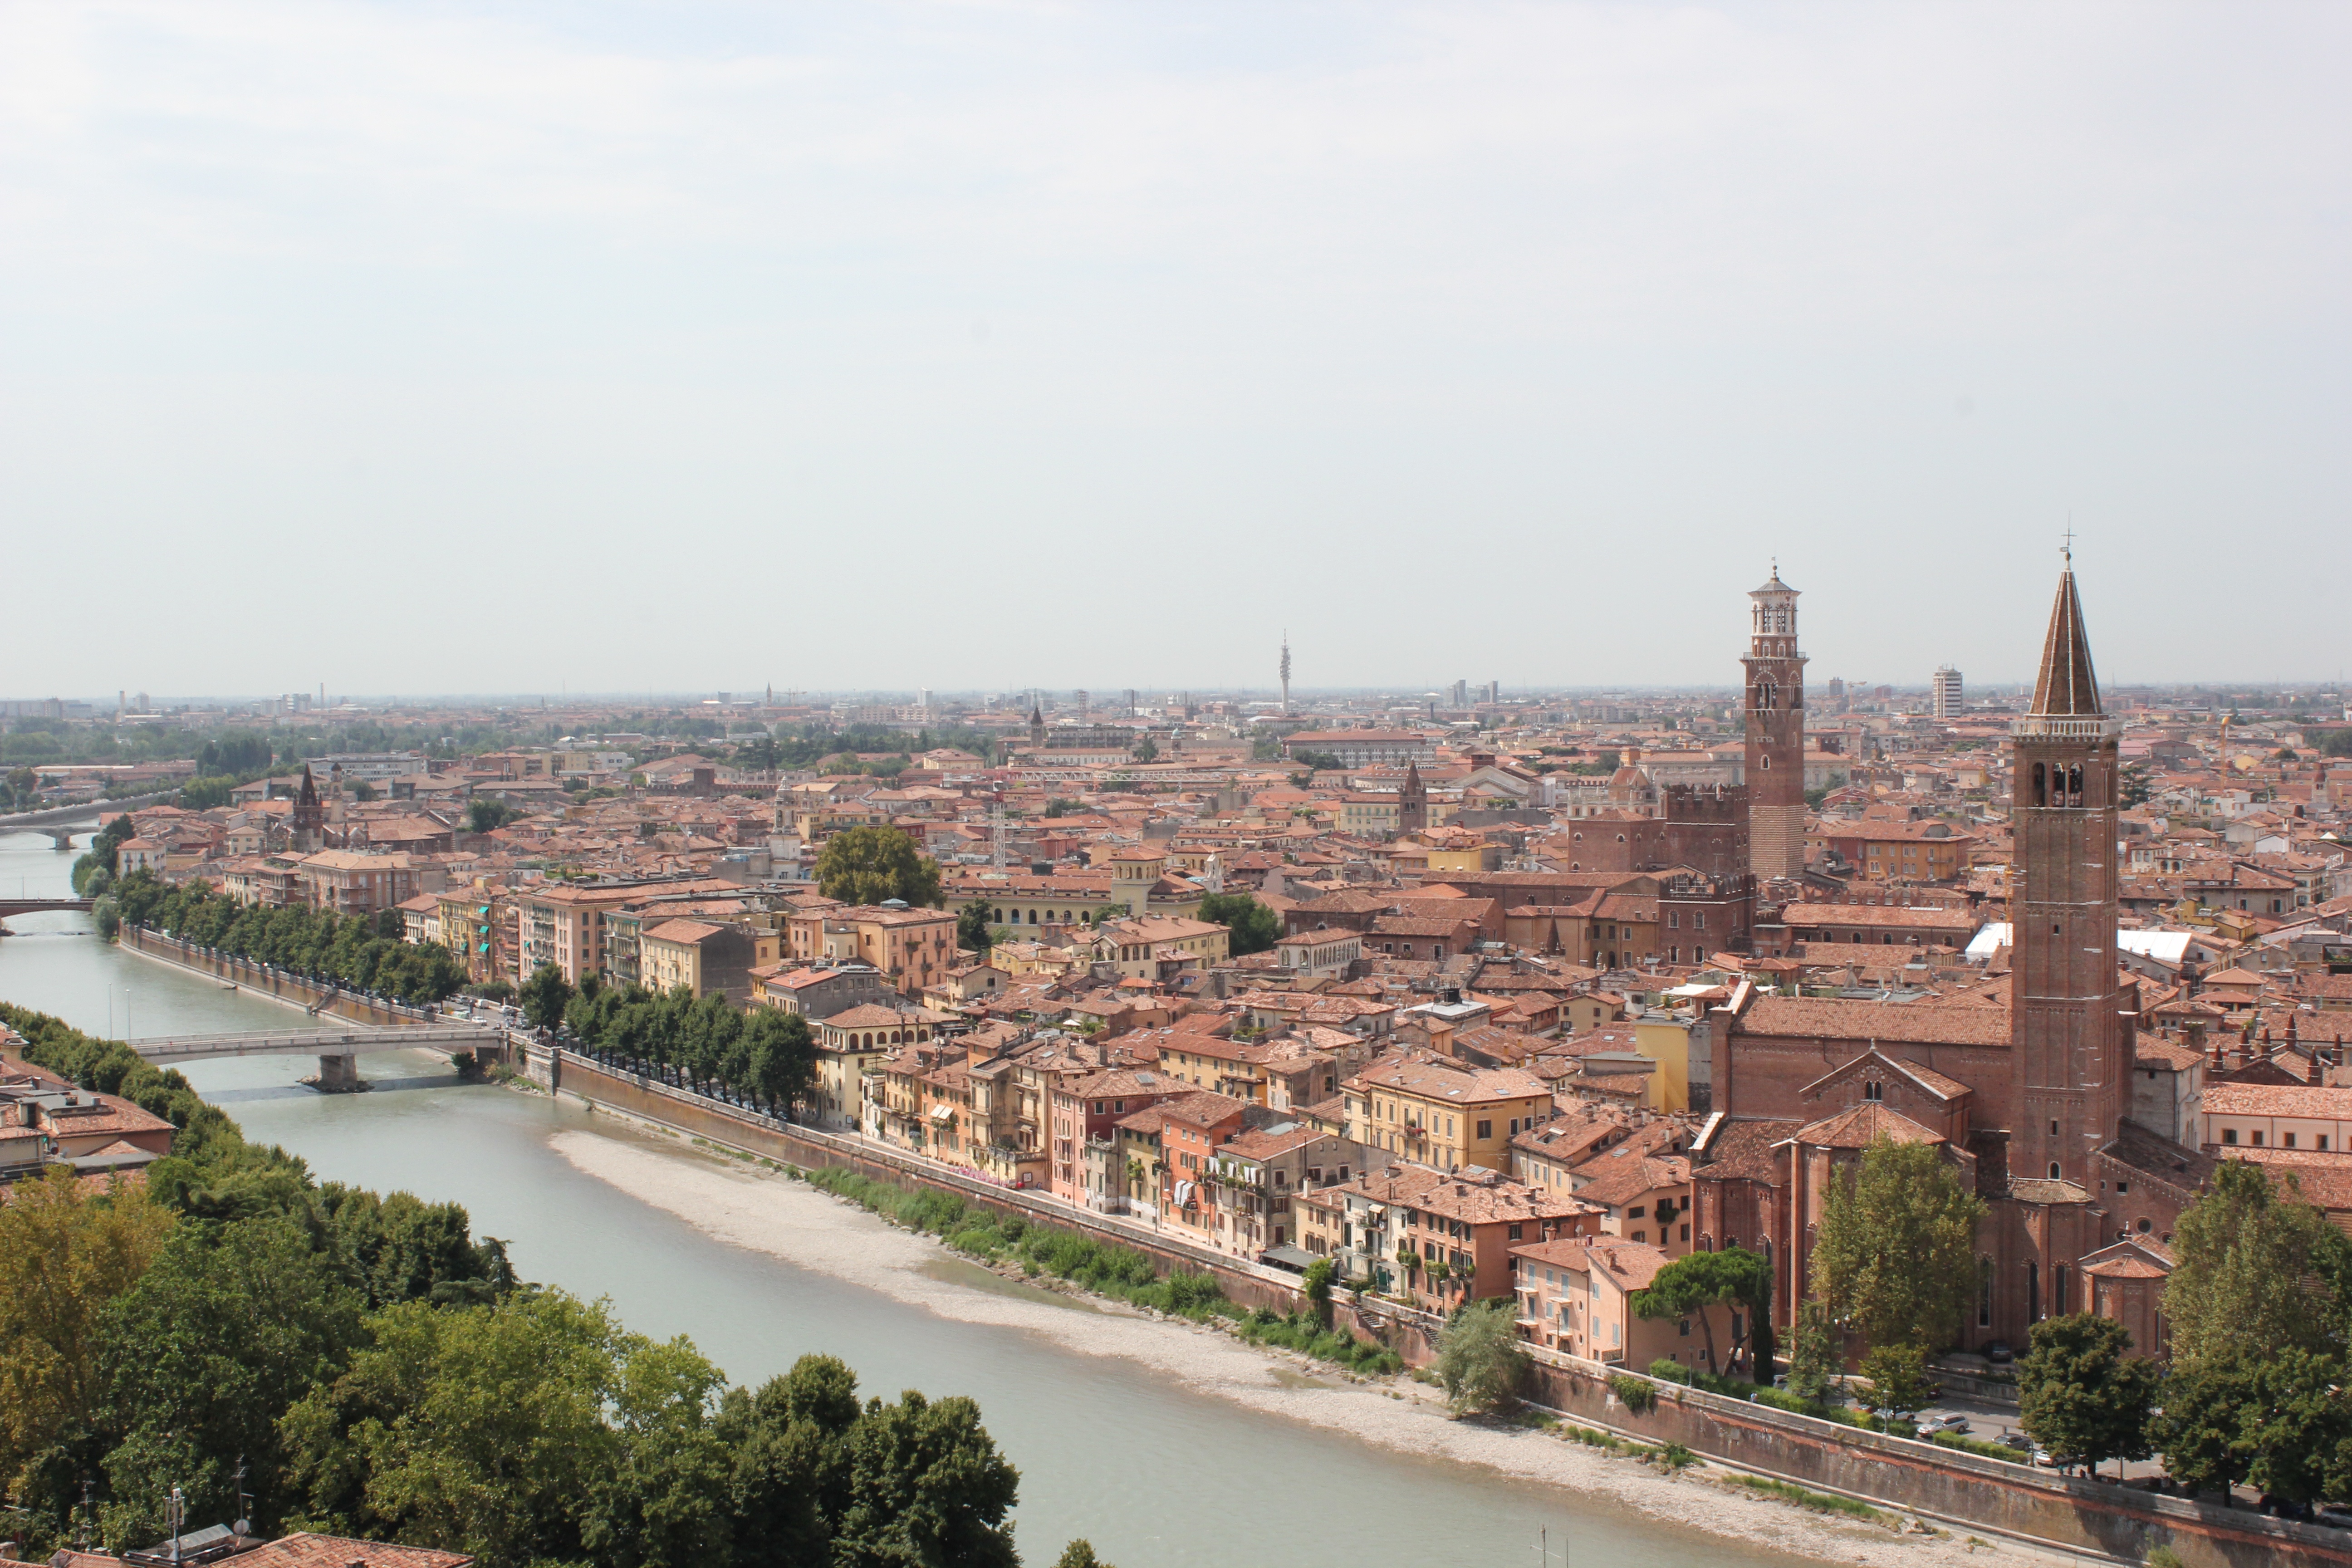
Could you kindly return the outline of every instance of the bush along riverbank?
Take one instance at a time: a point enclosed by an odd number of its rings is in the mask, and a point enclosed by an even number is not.
[[[1250,1343],[1290,1351],[1362,1377],[1386,1376],[1403,1369],[1399,1354],[1328,1326],[1310,1311],[1281,1315],[1263,1308],[1249,1311],[1227,1299],[1213,1274],[1179,1270],[1161,1277],[1149,1256],[1136,1249],[1102,1242],[1080,1234],[969,1206],[961,1197],[929,1190],[910,1191],[836,1167],[809,1171],[782,1167],[799,1179],[910,1230],[937,1236],[951,1249],[995,1268],[1033,1279],[1047,1276],[1091,1293],[1170,1316],[1222,1328]]]

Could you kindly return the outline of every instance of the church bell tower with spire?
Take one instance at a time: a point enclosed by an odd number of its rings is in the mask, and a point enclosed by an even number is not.
[[[1804,865],[1803,667],[1808,660],[1798,650],[1796,599],[1801,595],[1779,578],[1776,561],[1769,581],[1751,593],[1751,651],[1741,659],[1746,668],[1745,784],[1748,805],[1750,870],[1759,880],[1800,876]]]
[[[2012,1179],[2060,1179],[2095,1193],[2091,1156],[2115,1137],[2125,1109],[2132,1042],[2117,956],[2119,785],[2118,722],[2104,715],[2068,552],[2053,605],[2031,710],[2011,724],[2013,827],[2011,1062],[2013,1083],[2009,1173]]]

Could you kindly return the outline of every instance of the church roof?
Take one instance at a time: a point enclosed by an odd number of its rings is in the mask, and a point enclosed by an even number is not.
[[[2062,574],[2047,635],[2031,714],[2037,716],[2089,718],[2102,716],[2102,708],[2074,581],[2070,565]]]
[[[2119,1241],[2083,1258],[2081,1267],[2083,1274],[2104,1279],[2162,1279],[2169,1277],[2173,1265],[2168,1251],[2149,1238]]]
[[[1945,1143],[1946,1138],[1876,1101],[1869,1101],[1798,1130],[1792,1136],[1795,1142],[1806,1147],[1833,1148],[1868,1148],[1883,1137],[1895,1143]]]
[[[1758,998],[1737,1021],[1736,1031],[1746,1036],[1916,1044],[2003,1046],[2010,1042],[2011,1021],[2008,1008],[1920,1002],[1905,1003],[1767,996]]]
[[[1927,1093],[1945,1100],[1957,1100],[1972,1092],[1969,1085],[1898,1058],[1891,1057],[1877,1048],[1874,1043],[1861,1056],[1843,1064],[1805,1087],[1803,1093],[1811,1095],[1823,1089],[1853,1068],[1874,1060],[1910,1079]]]
[[[2033,1178],[2011,1177],[2008,1184],[2008,1195],[2016,1201],[2036,1205],[2086,1204],[2089,1200],[2088,1191],[2079,1184],[2058,1178]]]
[[[1758,588],[1750,591],[1751,595],[1769,593],[1798,593],[1780,580],[1778,574],[1777,561],[1773,565],[1770,579]]]

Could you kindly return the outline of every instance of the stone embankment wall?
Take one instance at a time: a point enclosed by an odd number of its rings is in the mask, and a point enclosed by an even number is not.
[[[1527,1395],[1574,1421],[1613,1428],[1657,1443],[1677,1443],[1704,1457],[1822,1490],[1887,1503],[1955,1523],[2139,1563],[2157,1546],[2169,1546],[2189,1568],[2298,1568],[2352,1563],[2352,1535],[2334,1529],[2275,1520],[2242,1510],[2214,1507],[1857,1429],[1538,1351]],[[1655,1394],[1653,1408],[1637,1414],[1618,1396],[1612,1376],[1633,1376]]]
[[[1176,1269],[1213,1272],[1228,1298],[1244,1306],[1289,1312],[1300,1305],[1297,1277],[1215,1253],[1159,1233],[1149,1223],[1077,1210],[1039,1194],[1012,1189],[966,1176],[881,1145],[798,1125],[781,1125],[638,1075],[606,1068],[576,1053],[526,1047],[517,1069],[536,1085],[682,1130],[706,1140],[803,1168],[836,1167],[904,1187],[928,1185],[961,1197],[976,1208],[1075,1231],[1144,1252],[1162,1273]]]
[[[124,925],[118,941],[127,948],[192,971],[234,983],[241,989],[287,1004],[316,1016],[389,1026],[429,1022],[432,1016],[422,1010],[386,1005],[269,970],[254,961],[201,950],[182,941],[148,929]],[[301,1027],[298,1022],[289,1019],[289,1029]]]

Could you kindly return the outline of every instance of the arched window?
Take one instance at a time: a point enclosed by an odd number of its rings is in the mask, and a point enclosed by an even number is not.
[[[1770,764],[1770,757],[1769,753],[1761,753],[1759,757],[1759,771],[1769,771]]]
[[[2062,1179],[2062,1171],[2060,1163],[2054,1161],[2050,1163],[2049,1173],[2050,1179]]]
[[[2033,805],[2038,807],[2047,805],[2045,764],[2036,762],[2032,768],[2032,786]]]

